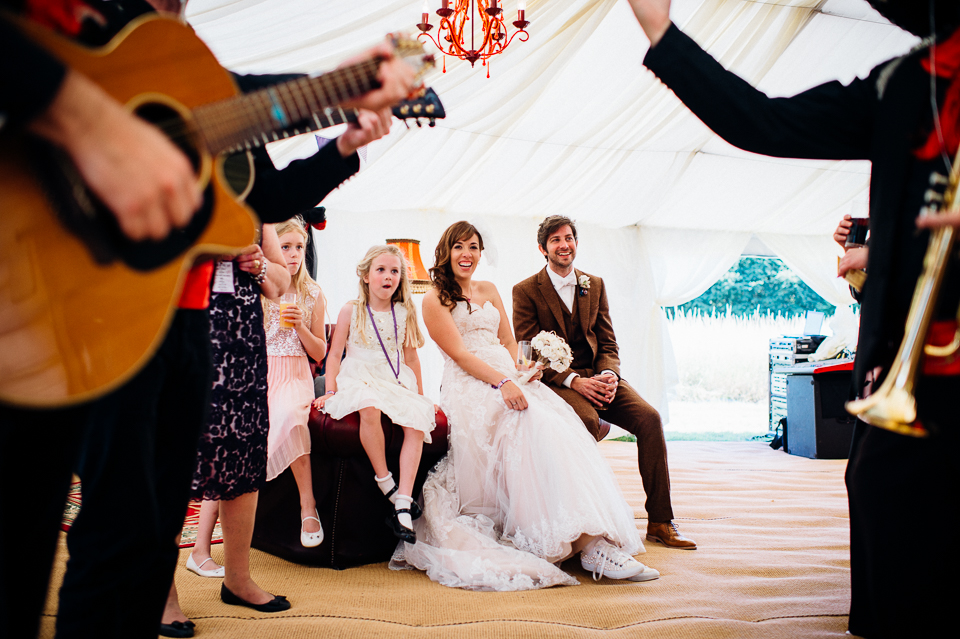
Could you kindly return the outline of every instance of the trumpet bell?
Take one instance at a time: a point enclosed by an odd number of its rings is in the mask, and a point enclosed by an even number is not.
[[[848,412],[870,425],[882,428],[900,434],[920,438],[928,437],[929,433],[917,420],[916,400],[912,394],[901,388],[889,388],[887,393],[878,393],[862,400],[849,401],[845,406]]]

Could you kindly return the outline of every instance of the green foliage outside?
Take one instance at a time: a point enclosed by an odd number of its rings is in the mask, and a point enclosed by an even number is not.
[[[811,309],[833,315],[834,307],[817,294],[789,269],[779,258],[743,257],[712,286],[699,297],[680,306],[664,308],[668,317],[672,319],[679,308],[687,314],[695,313],[710,316],[727,314],[737,316],[769,315],[788,317],[800,316]]]

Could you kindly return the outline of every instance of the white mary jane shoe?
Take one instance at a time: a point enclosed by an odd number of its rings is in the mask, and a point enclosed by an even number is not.
[[[201,577],[214,578],[223,578],[225,575],[225,570],[223,566],[220,566],[213,570],[205,570],[201,567],[208,562],[213,561],[211,556],[198,565],[195,561],[191,552],[186,562],[186,568]]]
[[[301,526],[300,542],[303,546],[309,548],[319,546],[322,542],[324,538],[323,530],[321,525],[320,530],[316,532],[305,532]],[[302,523],[308,520],[313,520],[320,524],[317,512],[317,516],[309,516],[302,519]]]

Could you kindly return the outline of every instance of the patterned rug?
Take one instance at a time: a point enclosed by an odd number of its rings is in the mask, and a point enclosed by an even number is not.
[[[200,500],[190,501],[184,524],[180,547],[185,548],[193,547],[196,542],[200,511]],[[80,482],[75,476],[68,495],[61,526],[63,531],[69,531],[81,507],[81,489]],[[222,543],[222,533],[219,520],[214,527],[211,543]]]

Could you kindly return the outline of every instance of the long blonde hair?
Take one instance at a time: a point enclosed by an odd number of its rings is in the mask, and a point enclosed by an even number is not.
[[[306,301],[311,295],[311,287],[320,288],[318,283],[307,273],[306,262],[305,255],[296,274],[292,275],[292,282],[297,294],[297,306],[306,313]],[[292,232],[300,235],[306,244],[308,238],[303,219],[298,215],[286,221],[274,226],[278,237]],[[262,297],[265,310],[268,299]],[[326,301],[321,288],[320,295]],[[265,311],[265,323],[267,316]]]
[[[407,347],[419,348],[424,345],[425,339],[419,327],[416,308],[412,296],[408,273],[408,265],[403,253],[396,245],[377,245],[369,248],[364,257],[358,264],[356,271],[359,278],[359,295],[356,301],[357,311],[351,328],[364,342],[368,342],[367,329],[369,322],[366,311],[366,307],[370,300],[369,285],[363,279],[369,275],[372,263],[377,257],[386,254],[392,255],[398,258],[400,262],[400,284],[392,296],[391,303],[401,303],[407,312],[406,331],[402,346]]]

